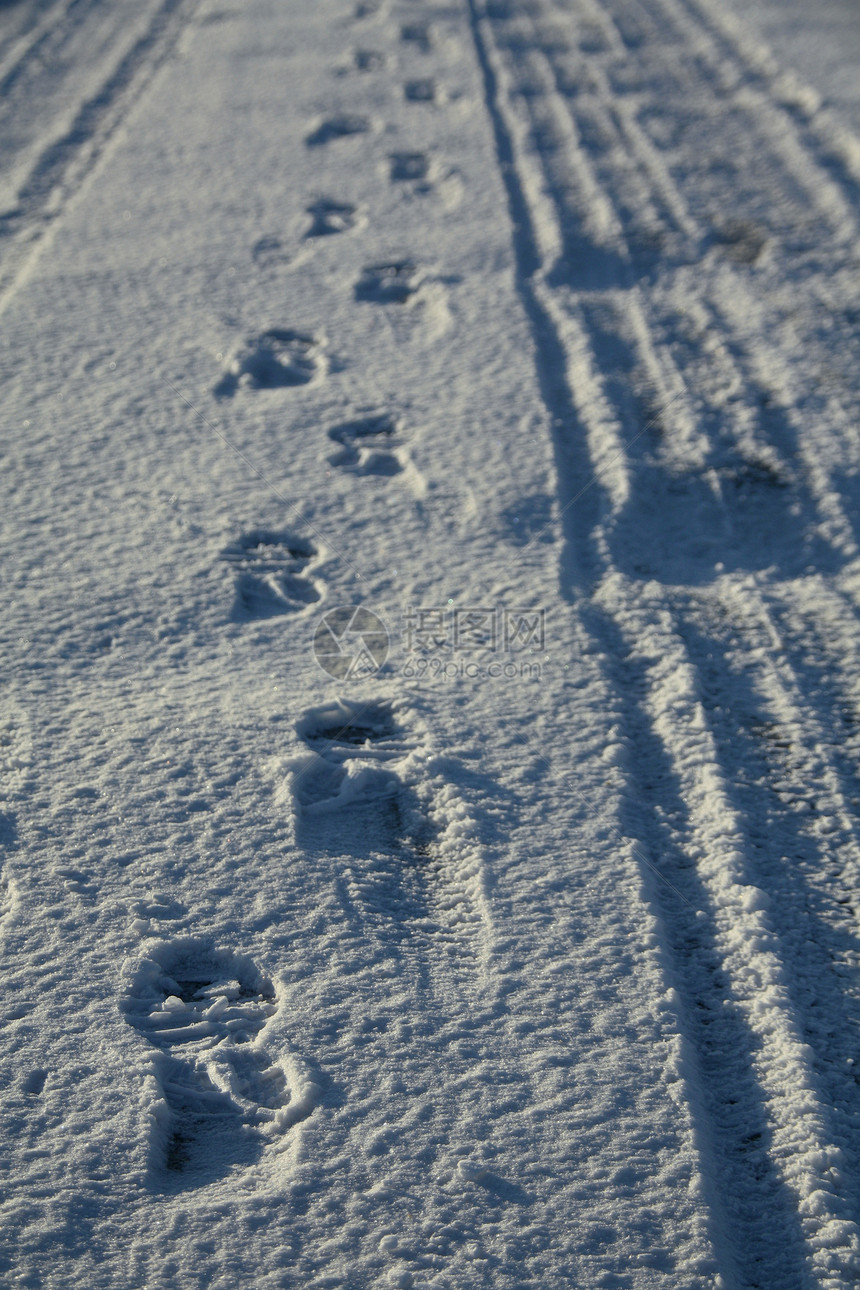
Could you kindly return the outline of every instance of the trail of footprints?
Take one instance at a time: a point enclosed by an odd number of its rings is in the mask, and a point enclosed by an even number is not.
[[[314,1108],[313,1084],[300,1097],[291,1091],[286,1071],[260,1042],[278,1007],[273,984],[247,957],[192,937],[151,944],[134,970],[122,1008],[125,1019],[151,1046],[157,1092],[152,1131],[152,1166],[155,1185],[164,1191],[205,1185],[254,1163],[271,1141]],[[357,862],[354,882],[357,904],[387,918],[394,935],[406,935],[428,915],[434,883],[446,911],[467,906],[465,889],[453,895],[432,856],[433,829],[424,806],[396,768],[409,753],[405,732],[387,705],[337,703],[309,711],[296,727],[308,753],[295,765],[291,788],[299,830],[339,853],[351,846]],[[288,530],[261,528],[242,533],[221,552],[234,577],[233,622],[242,623],[303,611],[321,601],[324,590],[312,573],[319,554],[313,542]],[[227,356],[212,395],[222,402],[253,392],[298,390],[325,379],[328,369],[325,341],[312,331],[277,325],[245,338]],[[372,410],[329,427],[329,464],[352,475],[387,477],[413,471],[400,418],[389,410]],[[415,261],[404,259],[364,265],[352,289],[356,304],[406,306],[420,291],[423,275]],[[355,230],[360,214],[351,202],[318,195],[307,207],[306,242]],[[308,149],[341,146],[372,132],[368,117],[344,111],[318,120],[304,138]],[[390,182],[428,188],[431,160],[420,151],[400,151],[389,155]],[[275,269],[292,258],[278,234],[262,235],[250,252],[261,270]],[[403,97],[414,104],[438,103],[439,89],[431,76],[406,80]],[[426,23],[407,23],[401,27],[400,40],[423,55],[433,49],[432,31]],[[368,47],[354,50],[353,66],[360,73],[378,72],[388,64],[387,56]],[[377,0],[362,0],[353,11],[357,22],[375,15]],[[136,909],[140,931],[153,932],[146,909]],[[80,875],[70,870],[63,875],[76,891]]]
[[[314,544],[295,535],[259,531],[244,535],[225,548],[222,556],[235,570],[234,622],[269,618],[320,602],[323,591],[307,569],[317,554]],[[213,394],[222,401],[248,391],[280,391],[307,387],[324,379],[328,369],[325,341],[314,332],[275,326],[243,340],[228,355]],[[328,457],[329,463],[353,475],[387,477],[408,473],[416,496],[423,495],[423,482],[412,466],[398,418],[386,410],[331,426],[327,435],[339,448]],[[425,274],[414,260],[406,258],[364,265],[353,286],[356,303],[384,306],[408,306],[421,292]],[[320,195],[306,207],[309,220],[304,236],[305,241],[340,235],[355,228],[360,214],[353,203]],[[371,126],[366,116],[340,112],[318,121],[304,139],[309,148],[323,147],[369,133]],[[417,192],[428,187],[431,160],[421,151],[400,151],[389,154],[389,179],[394,184],[412,184]],[[252,248],[252,259],[261,268],[272,268],[290,260],[290,254],[276,234],[263,235]],[[434,103],[438,94],[435,79],[427,77],[405,81],[404,96],[413,103]],[[412,22],[401,27],[401,40],[424,54],[433,49],[429,25]],[[384,69],[388,58],[377,50],[359,48],[353,54],[354,67],[362,73]]]

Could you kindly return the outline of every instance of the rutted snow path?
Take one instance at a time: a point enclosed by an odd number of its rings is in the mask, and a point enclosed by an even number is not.
[[[0,711],[0,938],[8,989],[2,1276],[20,1286],[701,1287],[853,1287],[860,1276],[860,1089],[854,1055],[860,1018],[858,610],[858,141],[730,19],[695,0],[412,0],[153,4],[129,10],[61,0],[2,15],[8,186],[0,252],[8,395],[0,515],[8,597],[0,629],[10,686]],[[313,659],[323,613],[359,603],[388,626],[391,651],[377,674],[333,679]],[[500,676],[487,611],[546,618],[546,637]]]

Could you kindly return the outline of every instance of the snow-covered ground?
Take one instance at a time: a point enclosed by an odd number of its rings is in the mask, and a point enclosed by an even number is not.
[[[0,298],[3,384],[0,765],[5,1064],[0,1283],[54,1290],[419,1287],[849,1290],[860,1282],[860,670],[860,401],[858,21],[847,0],[816,9],[662,0],[24,0],[0,6]]]

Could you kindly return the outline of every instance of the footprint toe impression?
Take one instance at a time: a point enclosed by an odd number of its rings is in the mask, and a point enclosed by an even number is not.
[[[233,613],[234,620],[262,619],[301,609],[320,600],[320,591],[306,572],[306,567],[316,554],[316,548],[309,542],[286,533],[255,529],[224,549],[223,556],[234,568],[236,575],[236,596]]]
[[[153,1119],[153,1164],[174,1175],[184,1173],[194,1185],[213,1180],[239,1164],[248,1164],[260,1154],[266,1137],[281,1132],[287,1122],[288,1087],[284,1071],[255,1040],[277,1010],[273,983],[263,976],[248,957],[229,951],[217,951],[204,941],[189,938],[155,946],[138,966],[122,1008],[126,1020],[155,1047],[155,1075],[163,1099]]]
[[[375,812],[378,803],[396,796],[401,787],[399,778],[383,767],[386,761],[403,755],[400,729],[387,705],[375,703],[363,706],[337,701],[310,711],[297,725],[297,732],[312,753],[312,757],[299,762],[293,785],[295,799],[302,813],[327,818],[332,810],[370,808]]]
[[[433,44],[431,29],[428,23],[409,23],[401,26],[401,40],[405,43],[414,46],[420,53],[427,54],[431,51]]]
[[[365,73],[380,70],[386,66],[386,55],[380,51],[369,49],[355,49],[353,56],[353,62],[357,71]]]

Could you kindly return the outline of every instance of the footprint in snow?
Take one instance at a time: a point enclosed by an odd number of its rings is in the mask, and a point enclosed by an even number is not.
[[[356,49],[353,54],[353,62],[357,71],[364,73],[380,70],[386,66],[387,60],[386,55],[380,51],[367,49]]]
[[[153,1117],[153,1164],[157,1172],[184,1176],[185,1185],[201,1185],[259,1157],[266,1142],[309,1113],[312,1106],[291,1097],[284,1071],[258,1042],[258,1036],[277,1010],[274,987],[246,956],[229,951],[217,951],[204,941],[190,938],[155,945],[138,965],[121,1006],[125,1019],[155,1047],[155,1073],[160,1095]]]
[[[297,723],[296,730],[306,744],[321,754],[332,754],[338,759],[340,749],[360,748],[378,744],[391,749],[396,738],[403,733],[390,708],[385,703],[351,704],[341,701],[312,709]],[[403,751],[397,744],[398,754]]]
[[[404,468],[403,455],[397,449],[399,423],[390,413],[384,412],[369,415],[338,424],[328,431],[329,438],[340,446],[338,451],[329,457],[329,463],[358,475],[373,475],[390,476],[400,473]]]
[[[335,235],[347,231],[356,225],[356,209],[353,205],[328,199],[321,198],[307,208],[313,222],[304,237],[313,238]]]
[[[418,103],[435,103],[437,96],[436,86],[432,77],[408,81],[404,85],[404,95],[407,101]]]
[[[323,120],[304,140],[307,147],[317,147],[327,145],[333,141],[367,133],[371,127],[367,118],[352,114],[340,114]]]
[[[236,576],[236,597],[232,616],[235,622],[267,618],[301,609],[320,600],[321,595],[316,583],[306,574],[306,568],[316,554],[316,548],[309,542],[286,533],[267,530],[254,530],[229,545],[222,554],[234,569]]]
[[[418,291],[421,284],[421,275],[416,265],[409,259],[365,266],[360,278],[354,289],[354,293],[356,301],[382,304],[406,304]]]
[[[297,387],[308,384],[325,372],[325,366],[321,341],[313,335],[286,328],[272,328],[244,342],[227,360],[223,376],[213,391],[218,398],[231,397],[240,388],[268,389]]]
[[[729,220],[718,227],[714,234],[714,240],[728,258],[741,265],[754,265],[758,263],[769,244],[769,235],[763,227],[749,220]]]
[[[0,863],[0,931],[14,911],[16,903],[16,889],[7,872],[5,864]],[[16,828],[13,819],[0,811],[0,847],[8,851],[14,844],[16,837]],[[4,741],[0,735],[0,749]]]
[[[256,241],[252,248],[251,253],[254,263],[263,268],[286,262],[290,258],[281,241],[276,235],[265,235]]]
[[[399,936],[405,934],[405,919],[426,916],[428,895],[422,867],[422,849],[430,829],[416,796],[391,766],[408,754],[402,730],[389,707],[382,703],[363,704],[340,701],[311,710],[295,727],[310,752],[293,763],[290,785],[297,819],[297,835],[302,846],[327,854],[349,857],[342,875],[350,901],[356,908],[383,914],[387,926]]]
[[[389,155],[389,176],[392,183],[427,181],[429,174],[430,163],[426,154],[419,152],[399,152]]]
[[[385,804],[397,795],[401,787],[399,778],[384,767],[384,761],[403,756],[405,750],[400,737],[402,732],[387,705],[379,703],[363,704],[336,701],[309,711],[296,725],[297,732],[312,753],[295,764],[292,785],[294,801],[301,816],[319,816],[322,823],[329,822],[332,810],[369,808],[376,817],[386,816]]]
[[[426,54],[431,51],[433,42],[429,24],[423,23],[411,23],[402,25],[400,34],[402,42],[413,45],[422,53]]]

